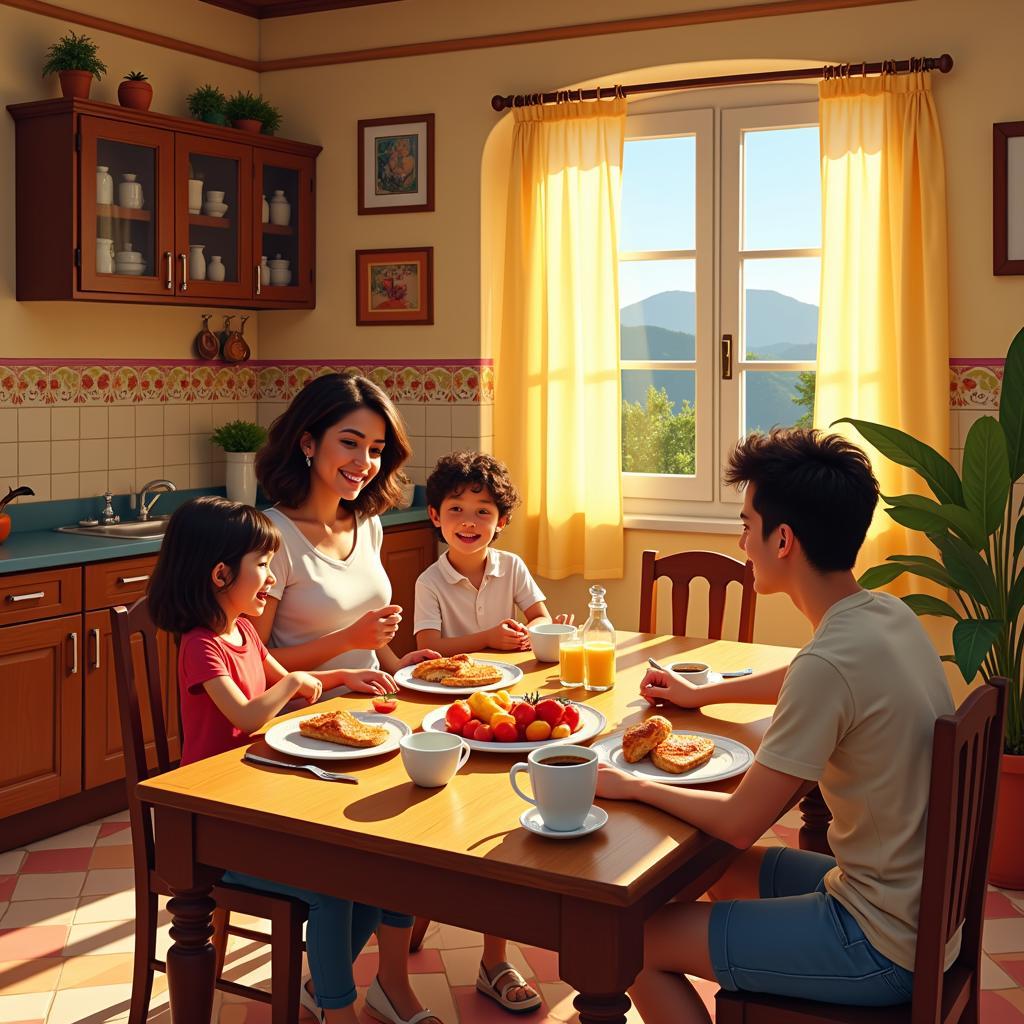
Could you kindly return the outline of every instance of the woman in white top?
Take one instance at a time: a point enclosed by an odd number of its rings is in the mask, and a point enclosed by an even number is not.
[[[404,426],[390,399],[375,383],[356,375],[329,374],[310,381],[271,426],[268,441],[256,458],[256,472],[263,490],[276,505],[267,513],[282,532],[282,544],[273,561],[276,584],[270,590],[265,613],[254,625],[273,654],[288,671],[346,667],[379,670],[381,694],[390,688],[390,673],[407,664],[439,656],[433,651],[415,651],[401,659],[388,647],[401,619],[401,608],[391,604],[391,585],[380,561],[382,531],[378,514],[399,503],[400,468],[411,452]],[[422,1008],[408,981],[408,956],[412,918],[387,914],[378,934],[380,958],[378,975],[366,999],[373,1016],[390,1024],[439,1023]]]

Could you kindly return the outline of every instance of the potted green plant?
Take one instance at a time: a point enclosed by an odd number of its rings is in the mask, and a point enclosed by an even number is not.
[[[78,35],[72,31],[64,35],[49,47],[42,71],[43,78],[56,72],[59,77],[64,98],[88,98],[92,79],[101,79],[108,67],[99,59],[97,44],[87,35]]]
[[[1004,740],[990,874],[993,883],[1017,889],[1024,887],[1024,670],[1024,500],[1015,501],[1013,486],[1024,477],[1024,328],[1013,339],[1006,357],[998,417],[984,416],[975,421],[965,440],[961,474],[933,448],[894,428],[855,419],[845,419],[885,457],[918,473],[935,498],[911,494],[884,497],[886,513],[899,524],[926,535],[940,557],[895,555],[864,573],[859,583],[870,589],[885,585],[905,573],[934,582],[950,590],[955,605],[929,594],[911,594],[902,599],[919,615],[942,616],[953,620],[952,651],[942,659],[956,664],[966,682],[1003,676],[1008,679]]]
[[[225,117],[235,128],[251,132],[273,135],[281,125],[281,113],[259,95],[240,91],[228,98],[225,110]]]
[[[250,505],[255,504],[256,490],[256,480],[254,466],[255,454],[268,438],[266,429],[251,421],[233,420],[214,430],[211,441],[224,450],[226,461],[226,490],[228,499]]]
[[[143,110],[148,110],[152,102],[153,90],[147,75],[140,71],[131,71],[125,75],[118,88],[118,100],[121,106],[132,109]]]
[[[218,87],[208,84],[203,84],[187,96],[186,101],[191,116],[195,119],[222,126],[228,124],[225,116],[226,96]]]

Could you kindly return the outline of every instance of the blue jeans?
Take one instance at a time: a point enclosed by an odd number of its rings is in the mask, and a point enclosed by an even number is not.
[[[352,965],[370,937],[380,924],[398,928],[411,927],[414,918],[364,904],[321,894],[229,870],[223,877],[224,883],[292,897],[305,902],[309,908],[306,935],[307,953],[317,1004],[324,1009],[344,1008],[355,1002],[356,994]]]
[[[875,950],[854,918],[839,901],[825,891],[823,877],[836,863],[833,858],[810,852],[777,847],[769,849],[762,862],[759,881],[761,899],[720,901],[713,906],[709,923],[709,950],[714,973],[722,988],[796,997],[846,1005],[885,1006],[910,1002],[914,974]]]

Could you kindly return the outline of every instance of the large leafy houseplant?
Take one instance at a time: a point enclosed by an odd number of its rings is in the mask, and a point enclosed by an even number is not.
[[[860,585],[870,589],[885,585],[905,573],[938,583],[951,591],[956,605],[929,594],[911,594],[902,599],[918,614],[952,618],[952,653],[942,658],[955,663],[968,684],[980,673],[985,680],[999,676],[1008,678],[1004,749],[1007,754],[1024,755],[1024,610],[1024,500],[1015,501],[1013,485],[1024,476],[1024,328],[1014,338],[1007,353],[998,417],[982,416],[972,426],[965,440],[961,475],[940,453],[898,429],[856,419],[844,419],[884,456],[915,471],[926,483],[935,499],[913,494],[884,497],[886,513],[897,523],[926,535],[936,548],[939,558],[897,554],[862,574]]]

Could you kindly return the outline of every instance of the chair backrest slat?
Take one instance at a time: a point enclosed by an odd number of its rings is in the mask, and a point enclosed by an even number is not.
[[[666,577],[672,581],[672,632],[677,635],[687,635],[690,584],[695,578],[703,578],[709,583],[708,639],[721,639],[723,635],[727,592],[730,583],[739,583],[741,587],[741,603],[738,636],[740,642],[752,642],[757,595],[754,590],[752,565],[717,552],[705,551],[681,552],[659,558],[656,550],[643,551],[639,625],[639,632],[655,632],[657,628],[657,585],[659,579]]]
[[[980,970],[981,934],[998,771],[1002,745],[1002,727],[1005,702],[1005,680],[997,679],[974,690],[955,713],[936,720],[931,762],[931,781],[927,814],[926,841],[914,975],[912,1018],[914,1024],[934,1024],[942,1020],[945,984],[961,984],[965,971],[976,976]],[[945,946],[962,924],[961,949],[954,964],[964,969],[944,971]]]

